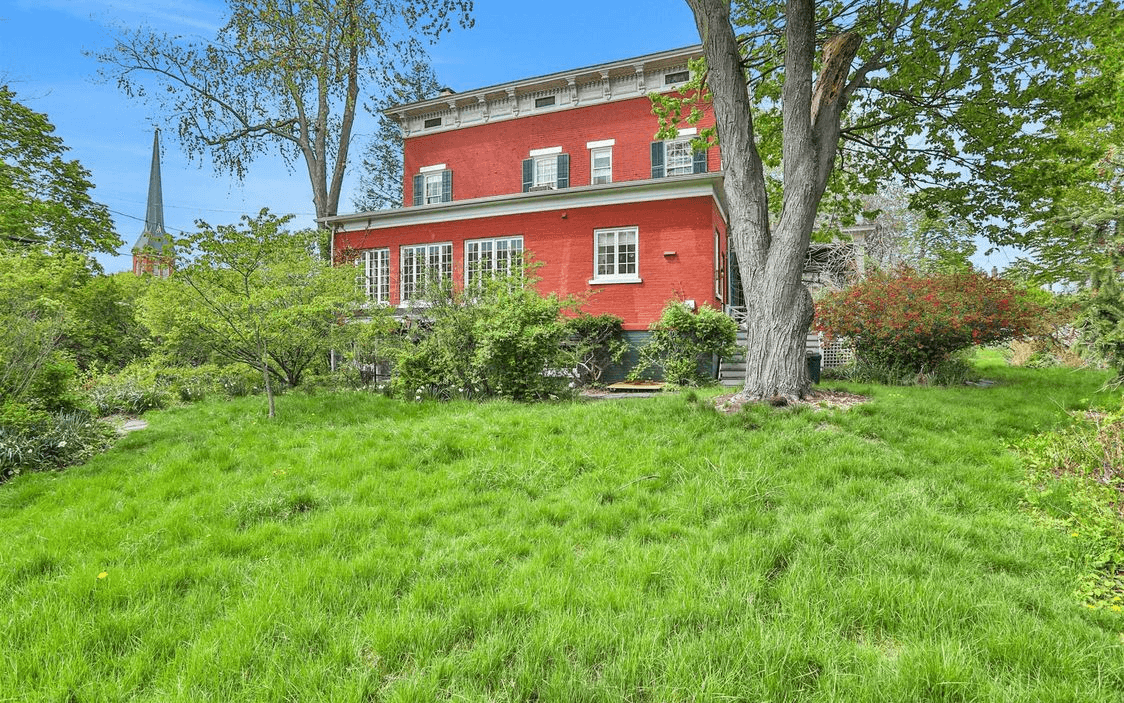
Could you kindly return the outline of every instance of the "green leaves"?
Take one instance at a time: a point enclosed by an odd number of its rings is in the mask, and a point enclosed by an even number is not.
[[[332,344],[343,331],[345,322],[361,302],[354,280],[354,270],[347,266],[333,266],[315,255],[316,231],[290,232],[284,228],[292,216],[276,216],[263,209],[255,217],[243,216],[240,224],[215,226],[199,221],[197,230],[176,244],[186,257],[186,265],[177,271],[162,293],[150,297],[149,317],[156,333],[181,343],[186,336],[203,343],[213,354],[260,369],[264,367],[275,378],[291,386],[298,385],[305,370],[318,358],[325,358]]]
[[[94,188],[89,172],[76,161],[62,158],[67,150],[61,138],[54,135],[54,128],[45,115],[35,112],[16,101],[15,93],[0,85],[0,247],[32,243],[42,244],[53,250],[114,253],[122,243],[115,232],[107,208],[91,198],[90,191]]]
[[[400,83],[402,68],[427,61],[422,38],[435,39],[449,28],[450,19],[456,18],[463,27],[471,25],[471,0],[409,0],[393,3],[358,0],[319,1],[229,0],[231,17],[212,40],[195,41],[138,30],[122,30],[112,48],[98,53],[104,79],[115,81],[124,94],[144,100],[177,124],[176,134],[190,157],[209,157],[217,169],[244,178],[255,157],[277,150],[288,162],[303,160],[307,168],[317,217],[336,215],[358,106],[363,92]]]
[[[929,372],[955,352],[977,345],[1006,341],[1033,333],[1042,322],[1043,310],[1011,282],[970,271],[925,276],[905,268],[892,274],[877,273],[846,290],[831,293],[817,303],[815,327],[831,338],[848,338],[858,354],[867,363],[892,364],[917,372]]]
[[[665,305],[660,320],[650,326],[651,336],[646,345],[641,348],[637,365],[631,375],[634,379],[661,369],[664,380],[680,385],[704,385],[713,381],[713,375],[701,370],[701,365],[714,356],[731,357],[737,353],[736,342],[737,324],[722,312],[706,305],[692,311],[680,301],[674,300]]]

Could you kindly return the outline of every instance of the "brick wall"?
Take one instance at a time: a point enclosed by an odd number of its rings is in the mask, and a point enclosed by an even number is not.
[[[390,248],[391,304],[399,304],[400,246],[428,243],[452,242],[455,284],[462,285],[465,260],[464,240],[522,234],[524,248],[544,264],[538,271],[540,291],[582,295],[585,302],[582,308],[593,314],[610,313],[622,317],[628,330],[642,330],[658,318],[665,302],[675,297],[721,306],[714,294],[714,230],[725,231],[711,197],[698,197],[656,202],[554,210],[532,213],[343,233],[336,236],[335,251]],[[637,226],[638,230],[638,274],[643,282],[590,285],[594,270],[594,229]]]
[[[460,200],[522,192],[522,161],[529,157],[529,150],[559,146],[570,155],[570,187],[585,186],[591,183],[590,151],[586,146],[587,142],[613,139],[613,178],[615,182],[651,178],[651,143],[658,126],[648,97],[527,115],[477,126],[406,138],[404,150],[404,204],[413,203],[413,176],[424,166],[444,164],[453,172],[453,200]],[[708,152],[708,171],[720,170],[718,146]],[[709,110],[698,127],[704,128],[715,123]]]

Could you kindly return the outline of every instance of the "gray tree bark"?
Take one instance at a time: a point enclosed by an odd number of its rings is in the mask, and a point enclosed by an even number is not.
[[[745,385],[741,393],[749,400],[782,399],[787,403],[806,396],[810,388],[805,359],[806,336],[814,313],[811,295],[802,281],[802,269],[820,203],[830,176],[840,137],[840,119],[848,94],[846,80],[861,40],[856,34],[839,34],[824,43],[822,69],[813,87],[815,44],[814,0],[786,0],[786,45],[782,99],[783,135],[783,199],[780,217],[771,223],[762,161],[755,141],[751,100],[741,52],[730,20],[730,0],[686,0],[694,13],[708,67],[707,83],[711,92],[722,156],[729,219],[728,234],[738,260],[746,298],[748,342]]]

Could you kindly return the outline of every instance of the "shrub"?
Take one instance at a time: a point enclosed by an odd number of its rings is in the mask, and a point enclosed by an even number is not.
[[[593,315],[582,313],[566,322],[574,354],[579,383],[583,385],[598,384],[607,367],[614,363],[619,363],[629,347],[623,337],[622,319],[610,314]]]
[[[908,268],[891,273],[875,273],[850,288],[829,294],[817,302],[815,327],[829,338],[846,337],[852,342],[858,364],[892,370],[892,375],[932,376],[933,371],[945,366],[954,353],[981,344],[1000,342],[1028,335],[1036,331],[1042,318],[1042,307],[1032,302],[1015,284],[976,272],[962,272],[921,276]]]
[[[85,411],[69,411],[54,413],[36,411],[23,404],[9,402],[0,407],[0,482],[25,471],[54,469],[83,462],[106,447],[113,434],[112,427],[93,418]]]
[[[39,370],[29,388],[27,396],[30,401],[39,407],[52,412],[70,411],[79,409],[83,402],[76,383],[77,367],[73,362],[56,351]]]
[[[454,291],[447,287],[427,293],[428,304],[419,315],[407,319],[397,333],[405,339],[394,358],[393,386],[396,393],[406,398],[501,397],[523,400],[543,398],[563,391],[572,377],[573,355],[563,343],[569,335],[561,313],[571,305],[553,295],[541,296],[533,289],[530,276],[517,276],[493,279],[468,291]]]
[[[1074,413],[1071,425],[1059,431],[1044,433],[1023,440],[1018,446],[1029,472],[1029,504],[1041,518],[1066,533],[1077,583],[1076,591],[1079,598],[1094,607],[1107,606],[1124,607],[1124,520],[1120,511],[1120,496],[1124,488],[1124,408],[1113,412]]]
[[[211,363],[190,367],[166,366],[137,363],[130,365],[117,374],[101,376],[91,384],[88,391],[90,399],[99,415],[122,414],[137,415],[149,410],[165,407],[174,400],[185,402],[196,402],[210,396],[231,398],[244,396],[259,391],[263,385],[259,372],[242,365],[219,366]]]
[[[104,376],[96,381],[89,390],[89,397],[99,415],[104,416],[116,414],[138,415],[148,410],[166,407],[172,399],[172,395],[166,388],[160,388],[152,374],[141,374],[130,367],[116,375]]]
[[[659,321],[650,326],[651,338],[640,351],[638,364],[630,376],[638,378],[662,368],[664,380],[681,385],[695,385],[709,383],[713,379],[701,370],[701,365],[711,356],[733,356],[737,351],[736,345],[737,323],[720,311],[705,305],[694,312],[680,301],[671,301],[665,307]]]

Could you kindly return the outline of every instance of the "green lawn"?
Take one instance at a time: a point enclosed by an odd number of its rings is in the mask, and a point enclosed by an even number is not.
[[[1023,470],[1008,445],[1022,436],[1063,422],[1065,410],[1096,400],[1101,375],[1065,370],[1008,370],[993,362],[984,374],[1002,381],[997,387],[943,389],[836,386],[872,396],[872,402],[845,411],[752,409],[727,418],[691,395],[550,405],[405,403],[359,394],[281,397],[277,422],[265,421],[260,397],[150,413],[151,428],[130,435],[103,457],[63,473],[19,476],[0,489],[0,700],[101,701],[716,701],[1124,701],[1124,615],[1084,608],[1075,597],[1070,536],[1044,527],[1022,509]]]

